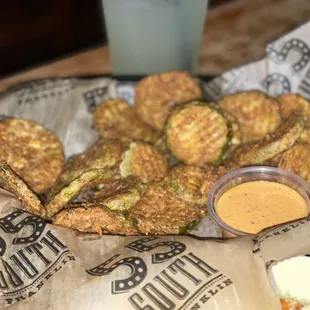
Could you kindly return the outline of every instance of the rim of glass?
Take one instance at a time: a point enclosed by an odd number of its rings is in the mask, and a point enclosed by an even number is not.
[[[251,167],[241,168],[233,171],[226,174],[217,181],[213,186],[210,191],[208,195],[207,202],[207,208],[208,212],[216,223],[220,226],[225,230],[237,236],[255,236],[261,232],[254,234],[244,232],[233,228],[225,223],[217,214],[215,206],[215,199],[217,195],[224,185],[229,181],[236,178],[249,173],[257,173],[259,176],[259,173],[276,174],[290,178],[296,185],[300,187],[305,191],[306,195],[305,199],[310,211],[310,201],[308,196],[310,196],[310,184],[304,180],[304,179],[297,175],[284,169],[267,166],[253,166]],[[239,184],[245,183],[247,182],[242,182]],[[286,223],[282,223],[281,225]]]

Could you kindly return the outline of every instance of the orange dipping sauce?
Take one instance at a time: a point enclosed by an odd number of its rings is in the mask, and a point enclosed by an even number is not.
[[[234,229],[247,233],[256,234],[266,228],[281,224],[308,216],[309,210],[307,203],[301,195],[293,189],[281,183],[265,181],[254,181],[241,184],[231,188],[220,197],[216,204],[216,213],[221,220]]]

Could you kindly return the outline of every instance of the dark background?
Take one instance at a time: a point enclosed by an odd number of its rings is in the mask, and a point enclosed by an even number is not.
[[[56,59],[62,57],[93,47],[107,43],[105,31],[103,25],[103,20],[101,6],[101,1],[97,0],[2,0],[0,6],[0,77],[2,77],[38,64]],[[210,8],[233,0],[211,0]]]

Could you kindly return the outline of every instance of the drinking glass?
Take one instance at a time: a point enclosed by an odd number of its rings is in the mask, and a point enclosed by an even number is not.
[[[166,71],[185,70],[195,75],[197,69],[199,48],[204,27],[208,4],[208,0],[102,0],[105,21],[111,55],[113,73],[117,75],[142,75]]]

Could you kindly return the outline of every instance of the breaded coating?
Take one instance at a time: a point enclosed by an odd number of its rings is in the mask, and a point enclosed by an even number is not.
[[[216,172],[219,178],[220,178],[232,171],[237,169],[241,167],[234,166],[236,165],[224,164],[226,165],[222,165],[218,167],[217,166]]]
[[[300,142],[304,142],[310,144],[310,128],[305,128],[302,133],[299,139]]]
[[[131,209],[136,203],[136,202],[140,200],[142,196],[138,188],[133,187],[123,191],[124,192],[119,192],[112,195],[108,197],[96,200],[96,202],[99,202],[104,205],[108,207],[109,209],[118,211],[122,211]]]
[[[303,178],[308,182],[310,182],[310,144],[298,142],[293,146],[285,152],[284,152],[282,156],[278,167],[289,171],[299,175]]]
[[[201,193],[203,198],[204,196],[204,201],[206,204],[207,200],[207,197],[211,189],[218,180],[220,178],[219,175],[219,171],[218,173],[219,168],[215,168],[215,167],[211,165],[207,165],[207,166],[203,168],[204,174],[204,180],[201,187]]]
[[[41,125],[33,121],[20,119],[8,119],[0,122],[0,160],[6,161],[17,175],[24,180],[33,191],[37,193],[41,193],[47,190],[53,185],[60,173],[64,163],[64,156],[63,147],[60,141],[52,132],[47,130]]]
[[[280,124],[281,120],[279,103],[274,99],[266,95],[259,91],[255,91],[241,92],[236,94],[224,96],[219,103],[220,107],[227,110],[236,117],[240,125],[241,133],[242,131],[243,142],[248,142],[260,140],[268,134],[272,133]]]
[[[23,207],[29,212],[44,218],[46,217],[46,210],[42,205],[39,199],[31,190],[17,175],[9,166],[5,161],[0,161],[0,187],[15,194],[20,201]]]
[[[111,179],[106,182],[106,183],[102,184],[102,187],[98,189],[99,190],[95,192],[93,196],[93,200],[95,200],[108,197],[113,195],[116,193],[125,191],[129,188],[133,188],[134,187],[138,188],[142,191],[145,186],[138,177],[130,176],[128,177],[116,179]]]
[[[117,141],[113,140],[108,140],[100,139],[95,143],[88,149],[84,152],[74,157],[67,162],[64,167],[57,181],[51,189],[47,199],[49,199],[59,192],[63,187],[67,185],[76,178],[88,170],[97,169],[109,168],[111,169],[115,167],[120,163],[122,155],[124,148],[123,144]]]
[[[221,112],[226,119],[231,125],[232,137],[230,141],[230,152],[234,151],[242,142],[243,140],[241,131],[240,126],[235,116],[234,117],[231,113],[224,109],[221,109]]]
[[[221,113],[212,105],[201,102],[192,102],[176,109],[169,118],[166,128],[167,145],[175,157],[188,165],[203,166],[208,163],[219,164],[224,158],[229,149],[230,142],[232,135],[231,125]]]
[[[174,105],[176,105],[203,98],[203,93],[198,80],[192,77],[186,72],[167,72],[158,74],[151,75],[143,79],[137,84],[135,92],[135,107],[137,112],[142,119],[151,126],[159,131],[163,131],[168,117]]]
[[[69,228],[78,230],[82,232],[88,232],[101,234],[137,235],[138,233],[136,229],[131,221],[126,219],[121,213],[117,212],[111,210],[105,206],[97,204],[82,204],[78,205],[71,205],[70,208],[63,210],[56,215],[53,220],[53,224]]]
[[[164,185],[167,190],[175,197],[185,202],[199,203],[201,199],[201,188],[203,184],[205,177],[204,170],[198,167],[182,165],[178,165],[171,168],[168,173],[164,181]]]
[[[233,157],[234,162],[241,166],[253,165],[262,163],[275,156],[281,153],[291,147],[299,138],[304,128],[304,122],[302,117],[293,115],[288,118],[279,126],[274,133],[267,136],[263,139],[257,142],[253,142],[243,145],[236,150]]]
[[[136,176],[140,178],[143,182],[147,182],[162,179],[166,174],[168,169],[168,165],[167,158],[154,147],[146,143],[138,142],[132,142],[129,147],[129,148],[123,155],[123,159],[120,165],[120,169],[122,177],[126,177],[130,175]]]
[[[159,133],[143,121],[140,118],[132,106],[122,99],[111,99],[102,102],[95,110],[93,114],[93,122],[95,127],[104,138],[111,139],[118,139],[124,142],[129,142],[133,140],[138,140],[153,143],[158,139]]]
[[[305,121],[305,125],[306,127],[310,127],[310,102],[308,101],[302,96],[298,94],[286,94],[279,96],[277,99],[279,103],[280,107],[280,111],[283,118],[284,119],[288,118],[291,115],[296,113],[303,116]]]
[[[113,173],[113,171],[108,171],[112,173],[111,174],[111,178],[100,180],[95,180],[95,182],[92,182],[91,186],[82,191],[72,202],[73,204],[80,203],[89,202],[93,202],[98,200],[107,198],[127,191],[128,189],[135,188],[142,192],[145,186],[138,177],[131,176],[123,178],[119,175]]]
[[[139,232],[143,234],[174,234],[185,233],[194,227],[201,217],[201,212],[199,205],[192,203],[183,201],[176,198],[160,183],[149,185],[149,186],[145,194],[130,211],[130,216],[137,222]]]
[[[158,138],[158,139],[153,146],[161,153],[165,155],[165,156],[169,161],[169,159],[171,156],[170,150],[168,148],[166,140],[166,138],[164,135]]]
[[[145,185],[137,178],[131,176],[126,178],[114,181],[115,182],[108,182],[106,186],[104,186],[103,190],[94,193],[94,197],[93,201],[101,204],[106,206],[112,210],[122,211],[127,210],[133,207],[137,201],[141,199],[145,189]],[[112,184],[108,183],[114,183]]]
[[[75,179],[68,185],[62,188],[56,196],[49,200],[46,206],[48,218],[51,218],[57,213],[61,210],[71,201],[87,186],[91,183],[92,185],[95,180],[100,180],[100,182],[104,182],[102,180],[111,178],[111,172],[105,169],[95,169],[93,170],[89,170],[85,172]]]
[[[283,153],[284,152],[280,153],[269,159],[263,163],[263,164],[267,166],[278,167],[279,164],[283,154]]]

